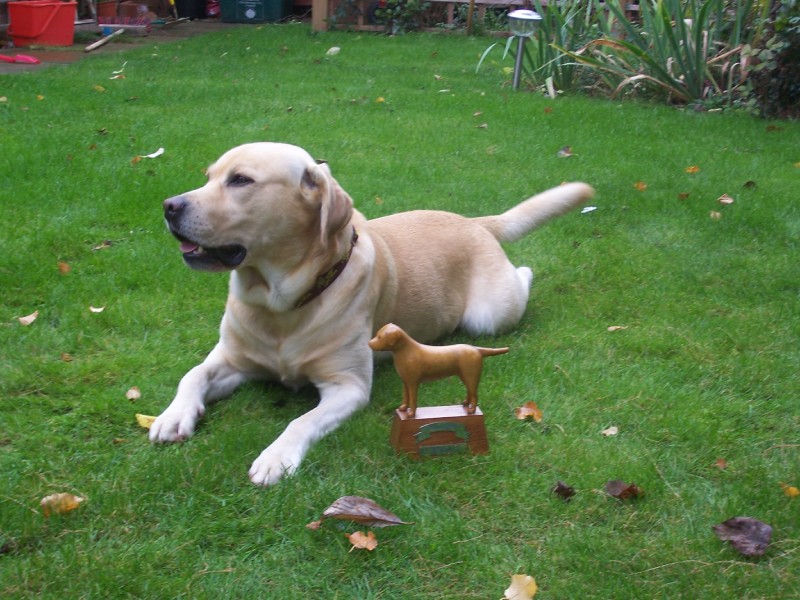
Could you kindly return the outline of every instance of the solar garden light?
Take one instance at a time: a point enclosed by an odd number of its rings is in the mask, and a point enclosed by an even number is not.
[[[513,11],[508,14],[509,26],[512,34],[518,38],[518,43],[514,73],[513,78],[513,89],[518,89],[522,67],[522,58],[525,39],[533,36],[542,18],[539,14],[531,10],[523,9]]]

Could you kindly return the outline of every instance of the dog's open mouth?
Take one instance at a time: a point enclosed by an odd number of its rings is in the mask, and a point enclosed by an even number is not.
[[[221,271],[234,269],[240,265],[246,256],[246,250],[243,246],[236,244],[212,248],[204,247],[194,242],[179,237],[181,244],[180,249],[187,265],[197,270]]]

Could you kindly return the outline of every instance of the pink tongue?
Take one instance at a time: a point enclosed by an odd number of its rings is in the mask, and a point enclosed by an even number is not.
[[[180,251],[185,254],[185,253],[189,253],[194,251],[199,247],[197,244],[193,244],[189,242],[182,242],[180,246]]]

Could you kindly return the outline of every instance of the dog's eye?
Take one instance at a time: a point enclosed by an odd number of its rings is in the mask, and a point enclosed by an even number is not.
[[[255,182],[250,178],[240,174],[234,174],[229,178],[228,183],[229,186],[238,187],[244,187]]]

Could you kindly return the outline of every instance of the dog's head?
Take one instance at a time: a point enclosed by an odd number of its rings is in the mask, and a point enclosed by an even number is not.
[[[391,351],[395,350],[399,342],[403,339],[404,333],[402,329],[396,325],[390,323],[383,326],[368,343],[369,347],[375,351]]]
[[[260,260],[289,265],[313,253],[324,252],[335,237],[349,222],[353,211],[352,200],[333,178],[326,164],[317,164],[307,152],[295,146],[275,143],[254,143],[239,146],[227,152],[207,169],[208,181],[203,187],[166,200],[163,204],[166,222],[170,231],[180,242],[185,262],[194,269],[217,271],[232,270]]]

